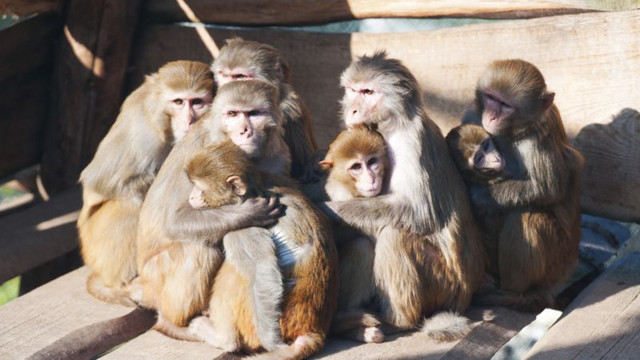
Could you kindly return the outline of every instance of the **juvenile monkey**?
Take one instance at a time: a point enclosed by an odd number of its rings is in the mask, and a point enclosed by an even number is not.
[[[189,320],[207,308],[213,279],[223,260],[221,244],[224,236],[231,231],[254,226],[267,226],[273,224],[280,211],[275,197],[270,199],[254,197],[240,203],[205,209],[194,209],[189,203],[189,197],[193,187],[184,170],[192,156],[202,149],[228,139],[238,142],[255,162],[273,164],[287,164],[287,148],[283,141],[279,124],[278,89],[267,83],[253,80],[226,84],[219,88],[210,111],[170,153],[150,189],[141,209],[138,230],[138,265],[141,293],[137,295],[143,305],[157,310],[159,314],[156,329],[168,335],[180,338]]]
[[[81,174],[80,179],[83,189],[83,204],[77,224],[84,263],[92,270],[87,282],[88,291],[99,299],[131,306],[135,305],[127,296],[126,286],[136,275],[136,232],[139,212],[146,193],[165,158],[175,143],[180,140],[199,118],[209,109],[215,85],[213,75],[207,64],[190,61],[174,61],[164,65],[157,72],[147,76],[144,83],[127,97],[115,122],[99,146],[93,159]]]
[[[478,288],[483,277],[484,255],[477,230],[473,225],[473,219],[463,181],[450,156],[439,128],[427,117],[422,104],[422,94],[414,77],[400,61],[388,58],[383,51],[370,56],[362,56],[345,70],[341,77],[341,85],[345,90],[341,113],[348,128],[361,123],[376,125],[385,140],[390,160],[388,193],[374,197],[324,203],[325,209],[334,219],[343,221],[375,241],[373,274],[376,300],[383,322],[397,329],[416,329],[424,316],[445,310],[460,313],[467,309],[473,292]],[[462,337],[468,330],[466,319],[444,312],[436,315],[446,324],[437,330],[434,322],[426,321],[423,330],[435,338],[448,339]]]
[[[317,149],[317,145],[313,133],[311,116],[305,105],[290,83],[289,65],[280,52],[272,46],[239,38],[234,38],[228,40],[213,63],[212,68],[217,84],[220,86],[231,81],[237,81],[255,79],[266,81],[279,88],[280,94],[279,103],[283,114],[281,124],[284,129],[284,139],[291,152],[291,177],[298,178],[302,176],[306,167],[311,161],[313,155]]]
[[[292,345],[275,347],[269,358],[298,359],[307,357],[322,348],[336,305],[337,257],[328,221],[320,211],[313,206],[309,200],[291,186],[291,181],[258,170],[239,148],[230,140],[206,149],[192,158],[187,167],[187,174],[194,183],[189,202],[196,208],[221,206],[240,203],[254,197],[277,197],[286,208],[284,216],[278,219],[278,223],[264,231],[261,238],[275,245],[285,288],[282,313],[279,322],[284,340]],[[257,295],[252,290],[256,283],[264,280],[261,266],[257,265],[248,272],[237,267],[245,265],[229,259],[238,256],[231,251],[248,251],[235,245],[234,249],[227,248],[229,242],[225,238],[225,248],[227,257],[214,282],[210,306],[210,318],[202,317],[194,319],[189,327],[191,332],[208,343],[229,351],[236,351],[242,348],[254,351],[264,346],[259,328],[254,320],[260,316],[251,297]],[[238,236],[246,230],[235,231]],[[261,261],[258,257],[251,261]],[[255,238],[251,241],[262,241]]]
[[[584,158],[569,143],[557,108],[553,105],[554,93],[548,92],[543,76],[535,66],[522,60],[501,60],[493,62],[481,76],[476,89],[476,119],[490,135],[506,159],[507,177],[486,186],[470,186],[470,193],[474,207],[504,215],[504,225],[491,230],[499,232],[497,254],[490,260],[495,263],[489,269],[496,269],[499,282],[499,290],[478,296],[481,303],[511,306],[523,310],[536,310],[554,304],[548,290],[551,286],[563,280],[576,263],[581,232],[579,195],[580,189],[580,174]]]

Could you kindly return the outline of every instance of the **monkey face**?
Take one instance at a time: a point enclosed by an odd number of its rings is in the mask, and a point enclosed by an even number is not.
[[[195,209],[207,208],[209,206],[205,200],[204,189],[204,185],[198,181],[195,181],[191,192],[189,196],[189,204]]]
[[[362,197],[375,197],[381,193],[383,184],[384,170],[383,161],[377,156],[357,156],[353,161],[349,162],[346,170],[350,177],[352,178],[356,192]]]
[[[502,175],[505,165],[504,159],[498,151],[494,143],[491,138],[487,138],[479,144],[473,156],[469,159],[470,167],[481,174],[484,179],[494,178]]]
[[[482,113],[482,125],[487,132],[493,135],[498,135],[504,132],[510,125],[511,118],[517,110],[505,100],[500,94],[489,89],[483,89],[479,91]]]
[[[382,98],[382,93],[377,88],[376,84],[370,83],[350,83],[345,86],[345,94],[342,103],[345,123],[348,127],[352,127],[358,124],[365,123],[377,123],[377,120],[380,116],[379,111]]]
[[[263,146],[269,135],[269,129],[277,126],[275,121],[268,108],[247,108],[231,107],[224,113],[224,120],[226,132],[230,139],[250,157],[259,157],[263,151]]]
[[[210,107],[212,102],[212,96],[209,92],[199,93],[186,91],[184,92],[168,92],[165,98],[165,110],[171,119],[171,127],[174,138],[177,141],[183,138],[184,136],[191,127]]]

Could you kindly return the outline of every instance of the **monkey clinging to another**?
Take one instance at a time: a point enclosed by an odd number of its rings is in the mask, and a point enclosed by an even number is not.
[[[471,183],[469,189],[473,207],[482,211],[479,220],[490,239],[485,238],[490,258],[490,269],[498,277],[499,287],[494,291],[481,294],[476,298],[482,303],[511,306],[523,310],[535,311],[554,304],[548,290],[567,276],[577,261],[580,236],[580,180],[583,158],[568,142],[559,112],[553,102],[555,94],[547,91],[545,80],[539,70],[534,65],[522,60],[502,60],[491,63],[481,76],[476,89],[476,113],[469,116],[486,130],[504,158],[507,176],[484,184]]]

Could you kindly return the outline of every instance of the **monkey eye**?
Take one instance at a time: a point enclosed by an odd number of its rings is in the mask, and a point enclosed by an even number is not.
[[[232,118],[237,116],[238,115],[238,111],[235,111],[231,110],[233,111],[228,111],[227,114],[228,117],[232,117]]]
[[[378,161],[379,160],[375,157],[370,158],[367,162],[367,166],[371,167],[372,166],[377,165]]]
[[[184,101],[183,100],[178,98],[179,99],[176,99],[172,100],[173,103],[179,106],[181,106],[182,105]]]
[[[200,98],[195,98],[197,99],[193,99],[192,102],[193,105],[200,105],[204,103],[204,100]]]
[[[232,74],[231,77],[233,79],[243,79],[248,77],[244,74],[240,73],[236,74]]]
[[[362,89],[360,92],[366,95],[370,95],[374,94],[374,90],[370,89]]]
[[[476,167],[483,166],[484,158],[485,157],[484,153],[483,153],[479,151],[474,156],[474,164]]]
[[[357,163],[359,162],[352,164],[349,170],[356,173],[360,172],[362,170],[362,166],[361,163]]]
[[[260,113],[260,111],[258,110],[252,110],[250,111],[246,114],[250,117],[258,116]]]

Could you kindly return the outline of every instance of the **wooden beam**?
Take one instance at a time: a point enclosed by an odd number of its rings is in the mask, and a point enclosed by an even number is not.
[[[632,0],[617,1],[615,7],[603,1],[577,0],[556,0],[538,1],[530,0],[464,1],[460,0],[454,1],[438,0],[434,1],[416,0],[400,0],[396,1],[378,0],[274,0],[266,2],[259,0],[238,0],[234,1],[218,0],[157,0],[145,2],[144,8],[145,18],[166,21],[193,21],[192,12],[198,20],[207,23],[248,25],[278,25],[320,23],[355,19],[404,17],[413,18],[442,17],[471,17],[496,19],[509,18],[528,18],[606,10],[637,9],[640,5]]]
[[[134,31],[137,23],[140,0],[125,1],[109,0],[70,0],[67,5],[63,34],[54,71],[54,84],[52,113],[42,165],[43,182],[48,191],[54,193],[76,184],[79,173],[92,157],[98,143],[106,133],[117,115],[122,98],[123,83],[127,66]]]
[[[53,39],[59,28],[58,18],[52,13],[40,15],[27,19],[0,31],[0,90],[0,155],[0,178],[39,162],[42,155],[42,142],[46,122],[49,112],[49,106],[53,45]]]
[[[637,359],[640,352],[640,253],[632,253],[619,261],[609,268],[578,296],[565,311],[562,318],[544,335],[527,356],[527,359],[541,360],[546,359],[615,359],[628,360]]]

